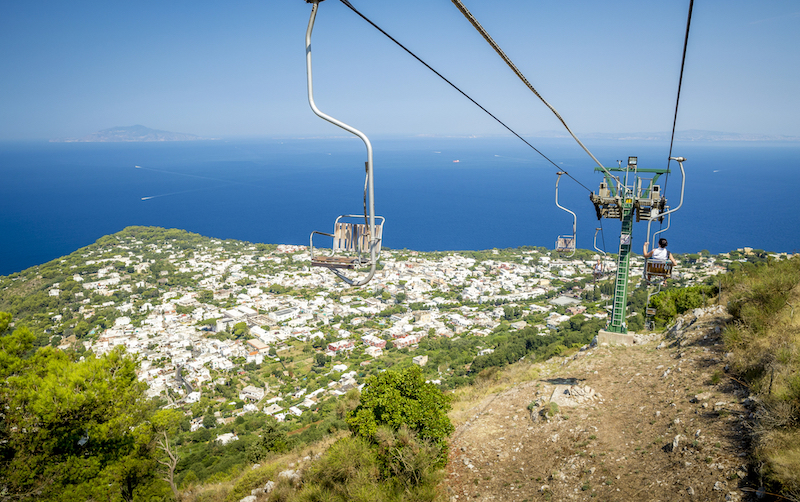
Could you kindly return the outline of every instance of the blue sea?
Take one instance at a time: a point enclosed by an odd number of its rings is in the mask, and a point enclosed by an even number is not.
[[[185,229],[208,236],[268,243],[307,244],[311,230],[330,231],[336,215],[362,212],[365,151],[362,143],[354,137],[158,143],[0,143],[0,237],[0,274],[5,275],[60,257],[133,224]],[[571,233],[572,216],[554,206],[556,167],[514,138],[423,138],[374,138],[376,211],[385,217],[384,246],[425,251],[503,248],[530,245],[553,247],[557,235]],[[800,145],[793,143],[676,143],[672,155],[687,157],[685,202],[666,233],[672,252],[723,252],[746,246],[780,252],[800,251],[800,197]],[[602,226],[597,246],[616,253],[620,221],[597,221],[587,188],[595,191],[601,179],[591,159],[570,140],[538,138],[533,144],[586,187],[562,176],[559,190],[561,203],[578,213],[578,247],[591,249],[596,228]],[[668,144],[639,141],[599,141],[586,144],[606,166],[636,154],[640,167],[667,167]],[[675,162],[664,191],[673,207],[678,204],[681,178]],[[634,249],[640,250],[648,224],[639,222],[634,228]]]

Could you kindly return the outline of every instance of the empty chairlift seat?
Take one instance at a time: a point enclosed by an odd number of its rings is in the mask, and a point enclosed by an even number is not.
[[[558,236],[556,240],[556,246],[555,250],[558,252],[571,252],[575,251],[575,238],[571,235],[567,235],[563,236]]]
[[[333,233],[320,232],[316,231],[312,232],[310,241],[311,265],[332,268],[354,269],[358,267],[371,265],[371,255],[370,251],[371,241],[375,243],[375,261],[379,258],[381,246],[384,218],[380,216],[375,216],[374,235],[370,240],[369,224],[365,223],[358,223],[364,221],[363,215],[350,215],[340,215],[335,221]],[[324,235],[332,238],[331,254],[325,255],[315,252],[313,241],[314,234]]]

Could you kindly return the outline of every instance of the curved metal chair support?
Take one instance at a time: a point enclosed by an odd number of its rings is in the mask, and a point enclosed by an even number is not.
[[[347,257],[337,265],[337,260],[332,260],[333,256],[329,257],[326,265],[321,264],[326,260],[316,260],[320,263],[314,263],[313,242],[311,246],[312,265],[324,266],[329,268],[346,283],[353,286],[361,286],[369,282],[375,274],[381,240],[382,224],[377,228],[375,222],[373,166],[373,153],[371,143],[364,133],[320,111],[315,103],[313,94],[311,54],[311,37],[319,4],[320,0],[306,0],[307,3],[312,3],[312,9],[305,39],[306,49],[306,60],[308,95],[309,103],[314,113],[321,118],[355,135],[363,141],[367,150],[365,212],[363,216],[366,221],[366,234],[351,223],[342,225],[348,225],[353,232],[360,232],[360,239],[354,239],[354,250],[359,254],[356,258],[358,265],[371,267],[367,276],[360,280],[350,279],[338,269],[343,268],[356,268],[356,262],[349,260],[352,266],[344,266],[348,261]],[[312,232],[311,239],[314,233],[335,237],[336,231],[340,218],[353,215],[345,215],[338,217],[334,226],[334,235],[321,232]],[[368,257],[366,261],[361,255],[368,250]],[[333,255],[337,250],[334,243]]]
[[[573,215],[573,230],[572,235],[562,235],[557,237],[555,251],[560,252],[571,252],[568,257],[574,256],[576,249],[576,234],[577,218],[576,213],[560,205],[558,201],[558,188],[561,175],[565,173],[561,171],[557,173],[557,178],[555,190],[555,204],[561,209]]]
[[[685,179],[685,171],[683,165],[686,159],[682,157],[671,157],[670,160],[674,160],[678,162],[680,167],[682,177],[680,201],[677,207],[673,209],[669,209],[662,213],[653,215],[648,219],[647,238],[647,242],[655,244],[651,239],[650,231],[653,220],[662,218],[667,215],[668,220],[667,227],[654,233],[652,239],[657,235],[669,229],[671,221],[671,214],[680,209],[684,201]],[[673,267],[671,262],[655,262],[645,258],[645,268],[644,275],[645,279],[649,284],[661,277],[662,281],[671,277]]]
[[[663,218],[664,216],[668,216],[680,209],[684,201],[685,179],[685,171],[683,165],[686,159],[682,157],[672,157],[669,159],[678,161],[680,168],[682,177],[681,190],[680,202],[677,207],[659,214],[652,214],[648,221],[647,236],[647,242],[650,242],[650,233],[652,221]]]
[[[597,234],[602,228],[596,228],[593,240],[593,246],[596,251],[600,253],[605,257],[607,252],[598,248],[596,242]],[[599,271],[595,268],[592,274],[596,277],[602,276],[605,272],[605,260],[601,259],[601,267]]]

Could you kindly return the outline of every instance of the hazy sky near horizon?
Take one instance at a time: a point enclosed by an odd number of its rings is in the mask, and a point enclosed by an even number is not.
[[[341,131],[313,115],[307,103],[304,42],[311,6],[302,0],[134,2],[64,2],[31,0],[0,3],[0,141],[78,137],[109,127],[140,124],[156,129],[197,134],[207,137],[339,135]],[[578,133],[658,132],[671,130],[689,0],[652,1],[635,0],[542,2],[514,0],[464,0],[465,4],[532,83]],[[800,4],[793,0],[699,0],[695,3],[677,128],[756,134],[800,136]],[[371,134],[421,135],[508,134],[504,129],[337,0],[322,1],[312,39],[316,102],[325,112]],[[350,0],[353,5],[517,131],[524,134],[563,129],[549,110],[519,81],[449,0]]]

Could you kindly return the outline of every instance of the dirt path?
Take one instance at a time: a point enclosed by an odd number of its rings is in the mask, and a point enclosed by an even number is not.
[[[745,423],[749,414],[746,389],[725,373],[725,356],[720,332],[728,318],[719,308],[708,308],[683,317],[663,339],[632,347],[608,346],[590,348],[567,359],[558,358],[542,365],[538,379],[519,383],[507,390],[487,397],[469,409],[453,436],[447,473],[446,490],[450,501],[619,500],[669,501],[674,500],[742,500],[745,494],[740,488],[755,485],[747,479]],[[551,401],[559,403],[557,412]]]

